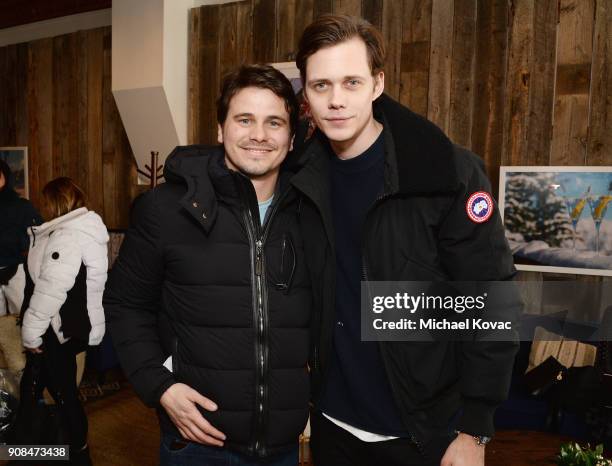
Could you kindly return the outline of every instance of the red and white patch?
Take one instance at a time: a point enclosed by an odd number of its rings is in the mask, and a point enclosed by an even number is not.
[[[494,204],[491,195],[483,191],[479,191],[472,194],[469,198],[466,204],[466,211],[469,219],[475,223],[482,223],[487,221],[492,215],[494,208]]]

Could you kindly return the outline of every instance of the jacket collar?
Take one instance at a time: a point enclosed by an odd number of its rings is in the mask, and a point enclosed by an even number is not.
[[[208,234],[214,225],[218,210],[218,199],[229,204],[238,205],[243,197],[255,209],[257,205],[257,200],[252,183],[249,178],[240,173],[229,170],[225,164],[223,146],[190,145],[177,147],[168,157],[164,167],[164,176],[167,182],[186,185],[186,192],[179,202],[182,207],[195,219]],[[280,175],[279,185],[285,186],[292,175],[283,164]]]
[[[394,147],[388,149],[389,156],[393,150],[398,178],[398,191],[402,193],[425,193],[450,192],[458,190],[458,181],[453,152],[453,144],[440,128],[425,118],[413,112],[408,108],[400,104],[388,96],[384,94],[374,103],[374,116],[383,123],[387,132],[386,142],[392,141]]]
[[[65,214],[59,217],[53,219],[38,226],[32,226],[29,231],[31,231],[38,235],[43,234],[49,231],[54,231],[58,228],[74,220],[87,214],[88,210],[86,207],[81,207]]]
[[[453,153],[453,145],[446,135],[433,123],[383,94],[374,104],[374,117],[383,124],[385,142],[386,158],[385,180],[387,193],[423,194],[443,192],[452,192],[458,190],[458,182]],[[311,168],[307,171],[302,170],[294,184],[302,189],[308,184],[306,177],[310,175],[319,177],[316,184],[322,189],[315,189],[317,197],[330,191],[324,185],[328,183],[328,176],[324,175],[329,169],[329,164],[320,159],[328,159],[332,152],[326,137],[318,129],[305,145],[299,158],[300,164]]]
[[[186,187],[186,192],[178,202],[188,213],[208,234],[213,226],[217,216],[218,205],[214,187],[209,174],[211,162],[216,158],[224,157],[222,147],[218,146],[193,145],[176,147],[167,159],[164,168],[164,177],[167,183],[184,184]]]

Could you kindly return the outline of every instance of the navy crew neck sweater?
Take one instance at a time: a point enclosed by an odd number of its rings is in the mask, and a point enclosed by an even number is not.
[[[363,154],[344,161],[333,155],[331,159],[331,201],[335,235],[337,274],[336,283],[336,320],[334,330],[331,364],[320,405],[322,411],[334,418],[366,431],[378,434],[402,437],[407,435],[394,401],[378,347],[377,342],[361,341],[360,328],[360,309],[362,257],[361,245],[363,227],[368,210],[383,192],[385,152],[383,132]]]

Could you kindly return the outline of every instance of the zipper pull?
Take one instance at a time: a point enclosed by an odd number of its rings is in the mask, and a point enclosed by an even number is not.
[[[262,242],[261,240],[257,240],[256,245],[256,256],[255,271],[256,275],[260,276],[262,272]]]

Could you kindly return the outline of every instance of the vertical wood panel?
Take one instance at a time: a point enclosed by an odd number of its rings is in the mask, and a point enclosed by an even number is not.
[[[592,54],[594,11],[594,0],[583,0],[579,2],[564,0],[560,0],[558,32],[556,92],[551,149],[551,165],[581,165],[585,164],[588,123],[589,89]]]
[[[503,133],[503,116],[506,103],[504,96],[506,73],[508,37],[508,4],[506,0],[478,0],[476,44],[475,83],[475,96],[471,145],[472,150],[482,156],[495,193],[498,187],[499,167],[502,157]]]
[[[333,13],[338,14],[343,14],[353,16],[362,16],[361,4],[361,0],[333,0]]]
[[[74,181],[84,190],[87,195],[88,200],[91,200],[88,174],[89,162],[88,154],[89,140],[90,136],[88,130],[88,101],[89,97],[88,88],[88,62],[87,55],[89,44],[87,31],[79,31],[77,34],[76,53],[77,65],[77,104],[76,111],[78,144],[77,145],[77,173],[78,177]],[[88,202],[90,209],[92,205]]]
[[[431,43],[430,58],[429,83],[428,106],[427,117],[447,133],[449,127],[450,99],[453,43],[452,39],[453,33],[453,22],[454,0],[433,0],[432,9]]]
[[[401,88],[401,63],[402,23],[398,19],[403,17],[403,2],[390,2],[388,1],[384,3],[382,20],[383,26],[382,32],[386,45],[387,55],[385,69],[385,92],[395,99],[399,99]]]
[[[362,16],[372,24],[380,30],[382,30],[382,16],[384,0],[362,0]]]
[[[219,14],[219,30],[222,35],[222,40],[220,41],[219,56],[220,76],[222,77],[236,67],[240,62],[237,53],[237,5],[234,3],[220,5]]]
[[[612,7],[608,0],[597,0],[596,6],[592,72],[591,77],[591,99],[589,121],[587,164],[592,165],[612,165],[612,23]]]
[[[299,41],[304,30],[313,20],[314,6],[314,0],[296,0],[296,6],[294,34],[294,46],[293,53],[297,55],[297,52]],[[295,56],[292,56],[291,61],[295,60]]]
[[[293,53],[297,55],[298,45],[305,28],[312,22],[314,13],[314,0],[296,0],[295,23],[294,33],[295,35],[293,41],[294,45]],[[291,61],[295,60],[295,56],[292,56]]]
[[[550,161],[550,151],[552,132],[552,117],[554,97],[554,87],[556,51],[556,29],[558,18],[557,0],[543,0],[535,2],[534,17],[533,52],[533,62],[531,70],[530,89],[527,134],[527,155],[530,165],[548,165]]]
[[[427,115],[429,84],[429,66],[430,52],[432,0],[409,0],[405,3],[403,15],[403,34],[401,56],[401,79],[400,102],[406,105],[416,112],[424,116]]]
[[[8,121],[10,115],[8,111],[8,103],[9,93],[5,91],[6,92],[0,92],[0,108],[7,109],[7,111],[0,112],[0,145],[10,145],[10,140],[7,135]],[[0,47],[0,70],[4,71],[0,75],[0,89],[5,89],[8,85],[6,81],[8,78],[8,70],[6,56],[8,47]]]
[[[529,165],[527,150],[527,134],[529,99],[531,73],[534,13],[534,6],[532,0],[517,0],[510,11],[509,52],[504,113],[504,126],[503,165]]]
[[[196,144],[199,140],[200,118],[200,76],[201,72],[199,58],[200,60],[200,46],[201,42],[200,35],[200,24],[201,8],[192,8],[189,13],[188,66],[188,120],[189,124],[188,131],[188,144]]]
[[[30,43],[29,50],[28,73],[28,109],[29,149],[28,153],[29,165],[30,198],[35,205],[39,205],[40,197],[40,192],[45,184],[52,179],[53,175],[53,70],[53,39],[42,39]]]
[[[474,58],[475,53],[477,0],[455,0],[454,11],[454,26],[452,50],[452,67],[450,88],[449,129],[448,135],[456,143],[466,147],[471,147],[471,135],[474,98]]]
[[[116,205],[117,197],[117,180],[115,168],[116,137],[115,124],[115,104],[111,90],[111,36],[110,31],[105,31],[103,39],[103,75],[102,84],[103,88],[102,101],[102,150],[104,189],[104,217],[109,228],[117,228],[118,220]]]
[[[87,52],[86,56],[87,62],[87,128],[88,142],[86,150],[87,168],[89,206],[101,215],[104,211],[104,198],[103,194],[105,187],[103,176],[102,133],[103,122],[102,117],[103,72],[104,64],[104,32],[100,29],[95,29],[87,32]]]
[[[53,58],[54,62],[53,75],[53,100],[54,106],[53,111],[54,115],[53,136],[53,170],[54,176],[68,176],[74,179],[78,179],[78,116],[76,115],[78,106],[78,75],[76,43],[76,34],[69,34],[53,38]]]
[[[295,39],[296,33],[295,29],[296,25],[296,0],[284,0],[279,2],[278,7],[278,20],[277,41],[278,49],[276,54],[278,62],[294,61],[296,44]]]
[[[140,190],[135,187],[134,161],[111,91],[111,27],[106,27],[0,48],[0,79],[10,79],[7,84],[2,83],[0,102],[11,124],[5,124],[0,115],[0,140],[8,133],[12,133],[12,140],[3,142],[28,146],[30,197],[35,206],[40,207],[42,189],[47,182],[59,176],[69,176],[86,191],[89,207],[101,214],[106,224],[112,228],[127,228],[127,214],[133,195]]]
[[[200,118],[199,139],[197,142],[203,144],[210,144],[216,142],[216,119],[215,104],[219,88],[220,79],[219,60],[219,43],[220,39],[219,30],[219,6],[208,6],[201,9],[200,32],[201,41],[200,47]]]
[[[27,43],[17,44],[17,65],[15,78],[17,82],[16,90],[17,94],[15,100],[16,104],[15,115],[16,137],[15,144],[18,146],[28,146],[28,108],[27,104],[28,74],[28,65],[29,49]]]
[[[241,63],[252,63],[254,54],[253,49],[253,9],[251,1],[238,3],[237,20],[237,51],[238,55],[241,59]]]
[[[313,18],[315,19],[320,15],[333,12],[333,0],[314,0],[313,8],[314,8],[313,14]]]
[[[6,113],[3,117],[3,135],[7,145],[15,145],[16,141],[16,124],[15,119],[17,103],[16,97],[17,93],[17,45],[8,45],[4,51],[4,65],[7,71],[0,82],[5,97],[1,111]]]
[[[253,10],[253,30],[254,52],[254,61],[260,63],[276,62],[276,32],[278,25],[276,14],[276,0],[253,0],[254,9]]]
[[[116,200],[115,208],[116,212],[115,217],[116,224],[115,228],[120,228],[121,225],[127,225],[129,222],[129,211],[130,203],[125,201],[130,200],[132,179],[131,178],[131,167],[134,160],[132,156],[131,150],[125,129],[121,123],[120,116],[115,105],[116,120],[115,118],[116,144],[114,167],[117,181]]]

